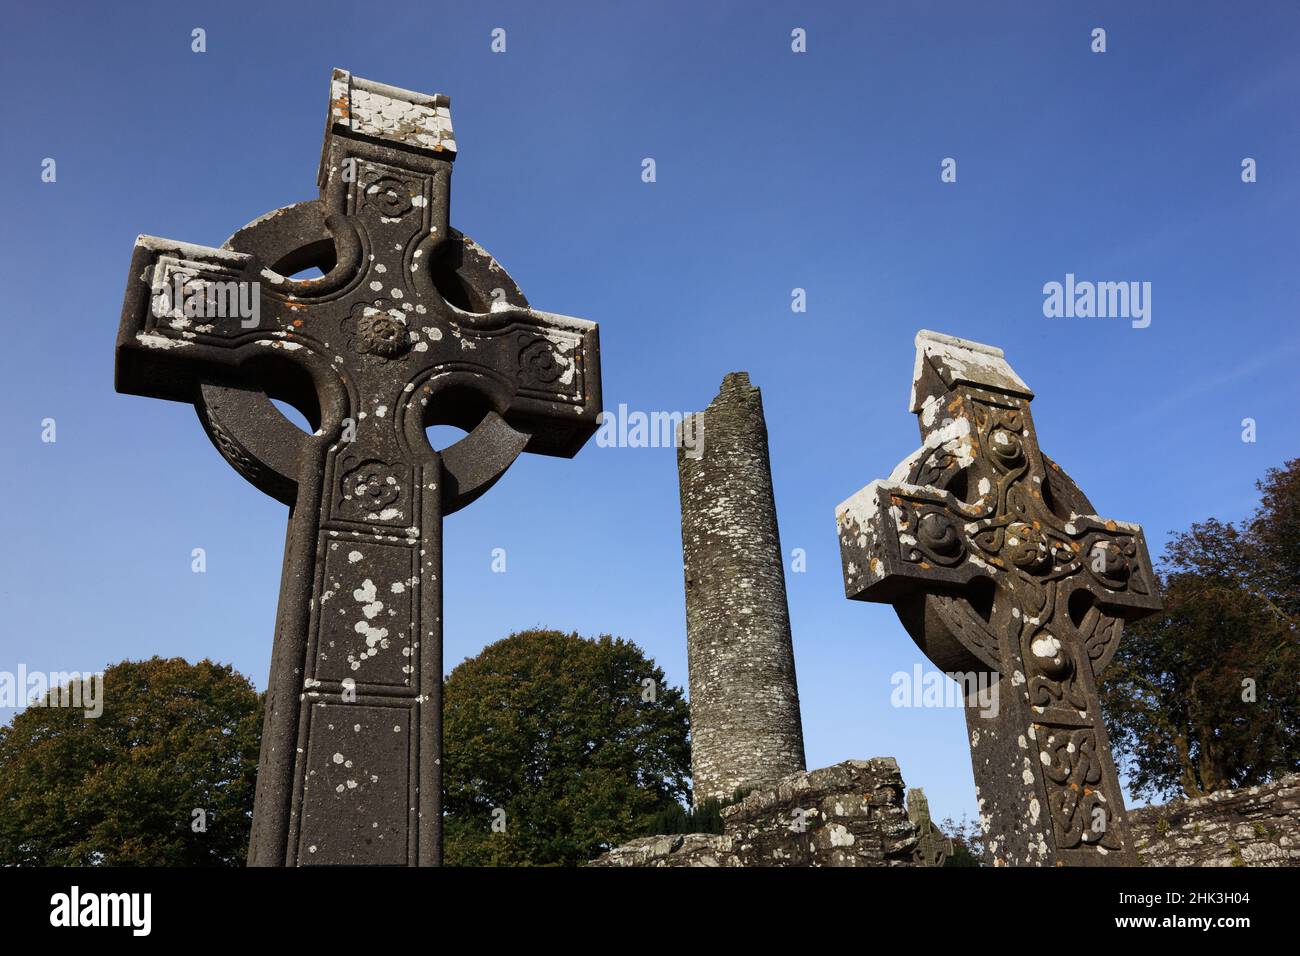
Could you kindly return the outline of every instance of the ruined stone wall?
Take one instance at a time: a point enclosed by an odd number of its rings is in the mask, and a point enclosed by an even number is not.
[[[1257,787],[1217,792],[1206,797],[1176,800],[1162,806],[1130,809],[1128,819],[1140,862],[1150,866],[1300,866],[1300,773]]]
[[[919,865],[917,831],[904,806],[904,785],[897,763],[890,757],[867,760],[851,760],[826,768],[793,774],[769,789],[755,792],[741,802],[723,809],[725,833],[672,835],[641,838],[611,850],[588,865],[599,866],[838,866],[847,867]]]
[[[685,441],[679,443],[678,456],[685,577],[694,799],[730,798],[737,789],[766,787],[806,767],[782,558],[771,480],[766,428],[760,391],[750,385],[747,372],[727,374],[718,395],[705,412],[690,416]]]
[[[891,757],[848,761],[826,768],[794,774],[723,810],[724,834],[663,835],[636,839],[602,855],[588,865],[636,867],[745,866],[888,866],[928,865],[919,832],[904,803],[904,784],[897,764]],[[1147,866],[1300,866],[1300,774],[1267,785],[1128,811],[1128,822],[1140,862]]]

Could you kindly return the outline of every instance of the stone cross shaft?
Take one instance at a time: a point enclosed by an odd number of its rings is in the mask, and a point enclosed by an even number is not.
[[[964,682],[967,720],[980,815],[993,863],[1003,865],[1098,865],[1135,863],[1121,792],[1099,706],[1096,681],[1118,646],[1123,624],[1160,608],[1144,537],[1139,526],[1102,518],[1062,468],[1040,451],[1029,407],[1033,394],[994,347],[924,331],[918,334],[911,409],[919,418],[923,444],[884,481],[874,481],[837,508],[846,596],[891,604],[917,645],[938,668]],[[993,694],[979,696],[980,678],[991,678]]]
[[[192,403],[217,450],[244,478],[290,507],[249,857],[250,865],[354,864],[435,865],[441,855],[442,519],[484,493],[523,451],[571,458],[595,429],[601,405],[597,329],[593,323],[534,310],[501,266],[478,245],[449,226],[450,178],[455,151],[447,98],[397,89],[334,70],[319,177],[320,198],[279,208],[237,231],[220,250],[144,236],[135,245],[116,350],[116,387],[121,392]],[[469,434],[440,453],[428,444],[425,428],[434,424],[457,425]],[[299,407],[315,430],[307,435],[279,413],[273,397]],[[293,278],[313,266],[321,276]]]

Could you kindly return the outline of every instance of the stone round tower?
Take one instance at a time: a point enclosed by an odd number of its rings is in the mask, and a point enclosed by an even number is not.
[[[679,433],[678,461],[685,577],[694,799],[697,804],[708,797],[730,798],[737,789],[762,787],[806,768],[782,556],[771,479],[766,427],[760,391],[750,385],[747,372],[726,375],[719,394],[704,412],[688,416]]]

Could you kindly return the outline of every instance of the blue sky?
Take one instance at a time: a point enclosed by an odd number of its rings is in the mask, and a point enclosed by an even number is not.
[[[1040,440],[1108,516],[1142,522],[1157,553],[1170,531],[1211,515],[1237,520],[1255,507],[1254,480],[1299,448],[1296,223],[1300,221],[1300,12],[1294,4],[1128,3],[693,3],[98,4],[53,2],[8,10],[0,50],[13,88],[0,103],[4,349],[0,349],[0,492],[11,508],[0,558],[0,669],[87,670],[154,654],[226,660],[265,686],[287,512],[224,465],[187,407],[112,392],[113,345],[133,238],[141,232],[215,246],[263,211],[312,197],[330,68],[450,98],[458,145],[451,222],[488,247],[538,307],[600,322],[606,408],[702,409],[728,371],[746,369],[764,392],[783,547],[806,549],[807,572],[787,575],[809,765],[891,754],[940,817],[975,812],[962,713],[890,707],[890,675],[923,660],[888,608],[842,598],[834,505],[914,450],[918,426],[906,409],[915,331],[924,327],[999,345],[1032,388]],[[446,523],[446,666],[514,630],[541,625],[635,640],[682,686],[687,681],[676,469],[671,449],[601,448],[592,443],[573,461],[524,456],[488,495]],[[1152,321],[1043,317],[1043,284],[1065,278],[1152,283]],[[508,573],[491,573],[491,549],[507,549]],[[1258,183],[1241,182],[1242,158],[1258,160]],[[957,159],[957,183],[939,182],[944,157]],[[1092,28],[1107,30],[1107,53],[1090,52]],[[790,52],[793,28],[807,30],[807,54]],[[191,53],[192,28],[207,30],[207,53]],[[207,574],[190,572],[194,547],[207,550]],[[57,420],[57,443],[41,443],[42,419]],[[793,288],[806,289],[807,313],[790,311]],[[57,160],[57,182],[40,181],[43,158]],[[489,50],[494,27],[506,29],[506,53]],[[1240,440],[1244,417],[1257,420],[1257,442]],[[657,182],[641,182],[643,158],[656,159]]]

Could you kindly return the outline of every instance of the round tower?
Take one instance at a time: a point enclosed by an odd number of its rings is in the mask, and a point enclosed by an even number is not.
[[[806,768],[782,556],[771,479],[766,427],[760,391],[750,385],[747,372],[726,375],[719,394],[704,412],[688,416],[679,433],[678,456],[685,577],[694,801],[731,798],[736,790],[763,787]]]

